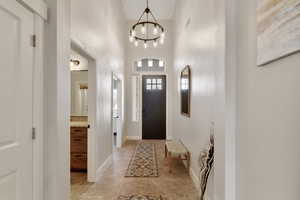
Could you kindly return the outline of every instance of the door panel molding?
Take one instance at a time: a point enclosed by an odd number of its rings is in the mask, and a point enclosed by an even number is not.
[[[32,47],[31,40],[34,33],[34,14],[15,1],[7,0],[0,0],[0,24],[3,28],[0,34],[1,45],[0,50],[0,71],[1,99],[0,110],[5,114],[0,116],[2,125],[2,135],[0,132],[0,158],[3,164],[0,165],[0,199],[16,200],[29,199],[33,199],[33,173],[34,169],[33,165],[33,146],[32,133],[34,110],[33,106],[34,102],[33,86],[34,72],[34,47]]]

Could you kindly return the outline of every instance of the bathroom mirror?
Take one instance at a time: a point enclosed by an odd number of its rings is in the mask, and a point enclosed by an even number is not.
[[[88,71],[72,71],[71,74],[71,116],[88,116]]]
[[[181,114],[185,116],[190,117],[190,106],[191,88],[191,71],[190,66],[186,66],[182,71],[181,73],[180,80],[180,84],[181,102]]]

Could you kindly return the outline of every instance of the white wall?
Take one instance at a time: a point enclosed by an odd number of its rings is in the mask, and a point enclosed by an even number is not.
[[[96,93],[96,115],[95,131],[96,135],[95,140],[96,151],[95,156],[95,164],[94,169],[99,168],[112,153],[111,120],[111,76],[112,70],[120,79],[124,80],[124,39],[125,35],[123,32],[125,23],[123,20],[124,17],[120,3],[116,0],[108,0],[104,1],[92,0],[87,3],[83,1],[75,0],[71,1],[72,5],[70,7],[70,0],[47,0],[49,18],[45,26],[45,88],[44,92],[45,100],[45,111],[44,122],[45,120],[44,155],[45,160],[44,167],[45,176],[44,181],[45,192],[44,196],[46,200],[64,200],[69,198],[70,182],[70,177],[69,134],[70,128],[69,124],[70,116],[70,70],[69,66],[71,37],[80,48],[84,50],[95,59],[96,66],[95,73],[97,78]],[[72,20],[72,25],[70,29],[70,16]],[[91,82],[96,81],[91,78]],[[94,65],[94,59],[91,63]],[[72,13],[69,12],[71,7]],[[91,69],[93,73],[94,67]]]
[[[173,79],[172,75],[173,59],[173,55],[172,51],[173,47],[173,25],[172,21],[168,20],[158,20],[162,24],[166,31],[166,36],[165,43],[162,45],[159,44],[157,48],[154,48],[151,43],[146,50],[141,43],[136,48],[132,42],[131,44],[127,38],[127,46],[127,52],[126,75],[126,110],[126,119],[127,117],[126,126],[126,135],[130,137],[137,137],[141,138],[141,132],[142,128],[141,123],[141,116],[139,116],[139,122],[133,122],[132,119],[132,83],[131,78],[134,73],[134,62],[142,59],[143,58],[155,58],[164,60],[166,68],[167,82],[167,134],[168,138],[172,138],[172,91]],[[130,28],[137,22],[135,21],[127,21],[126,35],[128,36]],[[138,92],[141,93],[141,91]]]
[[[96,107],[95,131],[96,136],[95,139],[96,143],[95,168],[98,169],[112,153],[112,144],[111,103],[112,71],[124,82],[125,42],[125,37],[127,36],[125,32],[126,28],[122,6],[118,0],[105,0],[101,1],[97,0],[90,0],[89,2],[78,0],[71,0],[71,36],[72,40],[96,60],[96,72],[97,84],[96,88],[97,92],[96,97],[97,106]]]
[[[214,8],[214,1],[197,1],[178,1],[175,15],[175,40],[174,69],[174,94],[173,99],[174,103],[173,112],[174,136],[182,140],[183,142],[191,152],[192,157],[191,164],[192,171],[198,176],[199,170],[198,160],[201,150],[207,147],[209,140],[211,122],[213,121],[213,112],[215,80],[215,48],[216,26]],[[186,65],[190,65],[191,69],[191,88],[191,119],[180,114],[180,97],[179,84],[180,72]]]
[[[299,157],[300,153],[299,140],[300,142],[300,95],[299,91],[300,79],[300,54],[298,53],[267,65],[263,67],[256,67],[256,1],[236,1],[237,5],[237,30],[238,35],[237,39],[238,89],[238,136],[237,140],[238,166],[238,199],[246,200],[263,199],[282,200],[280,199],[298,200],[300,196],[300,181],[299,177],[300,163]]]
[[[226,63],[228,58],[225,55],[225,36],[226,10],[224,1],[214,1],[193,0],[189,1],[177,1],[174,25],[175,36],[174,37],[174,63],[173,74],[174,78],[173,89],[173,133],[175,138],[180,138],[190,151],[192,156],[191,165],[191,174],[195,182],[199,185],[199,156],[201,151],[207,148],[209,141],[209,137],[212,132],[215,136],[216,150],[215,161],[215,166],[209,179],[209,185],[207,189],[207,199],[221,200],[228,199],[234,200],[234,196],[229,195],[230,191],[234,185],[234,180],[229,187],[225,189],[225,182],[231,179],[235,179],[233,173],[226,172],[230,168],[234,168],[233,164],[228,162],[234,154],[227,149],[232,138],[228,138],[230,128],[225,127],[230,122],[225,116],[227,106],[229,112],[234,111],[227,104],[231,103],[231,99],[226,100],[227,90],[227,76],[228,76]],[[190,65],[192,74],[191,103],[191,117],[188,118],[180,114],[180,91],[179,87],[180,79],[180,72],[186,65]]]
[[[45,191],[44,196],[46,200],[68,199],[70,184],[70,175],[69,136],[70,128],[69,124],[70,118],[70,67],[69,69],[70,57],[70,7],[69,0],[46,0],[47,4],[49,7],[49,18],[45,25],[45,32],[44,87],[45,85],[44,92],[44,145],[44,174],[44,185]]]

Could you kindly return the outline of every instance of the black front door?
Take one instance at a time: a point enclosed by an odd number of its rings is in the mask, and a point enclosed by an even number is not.
[[[166,75],[144,75],[143,78],[143,97],[142,95],[143,100],[142,121],[142,131],[143,139],[166,139]]]

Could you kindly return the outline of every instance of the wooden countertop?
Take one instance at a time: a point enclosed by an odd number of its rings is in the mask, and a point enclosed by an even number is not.
[[[83,127],[88,128],[88,122],[86,121],[71,121],[70,123],[70,127]]]

